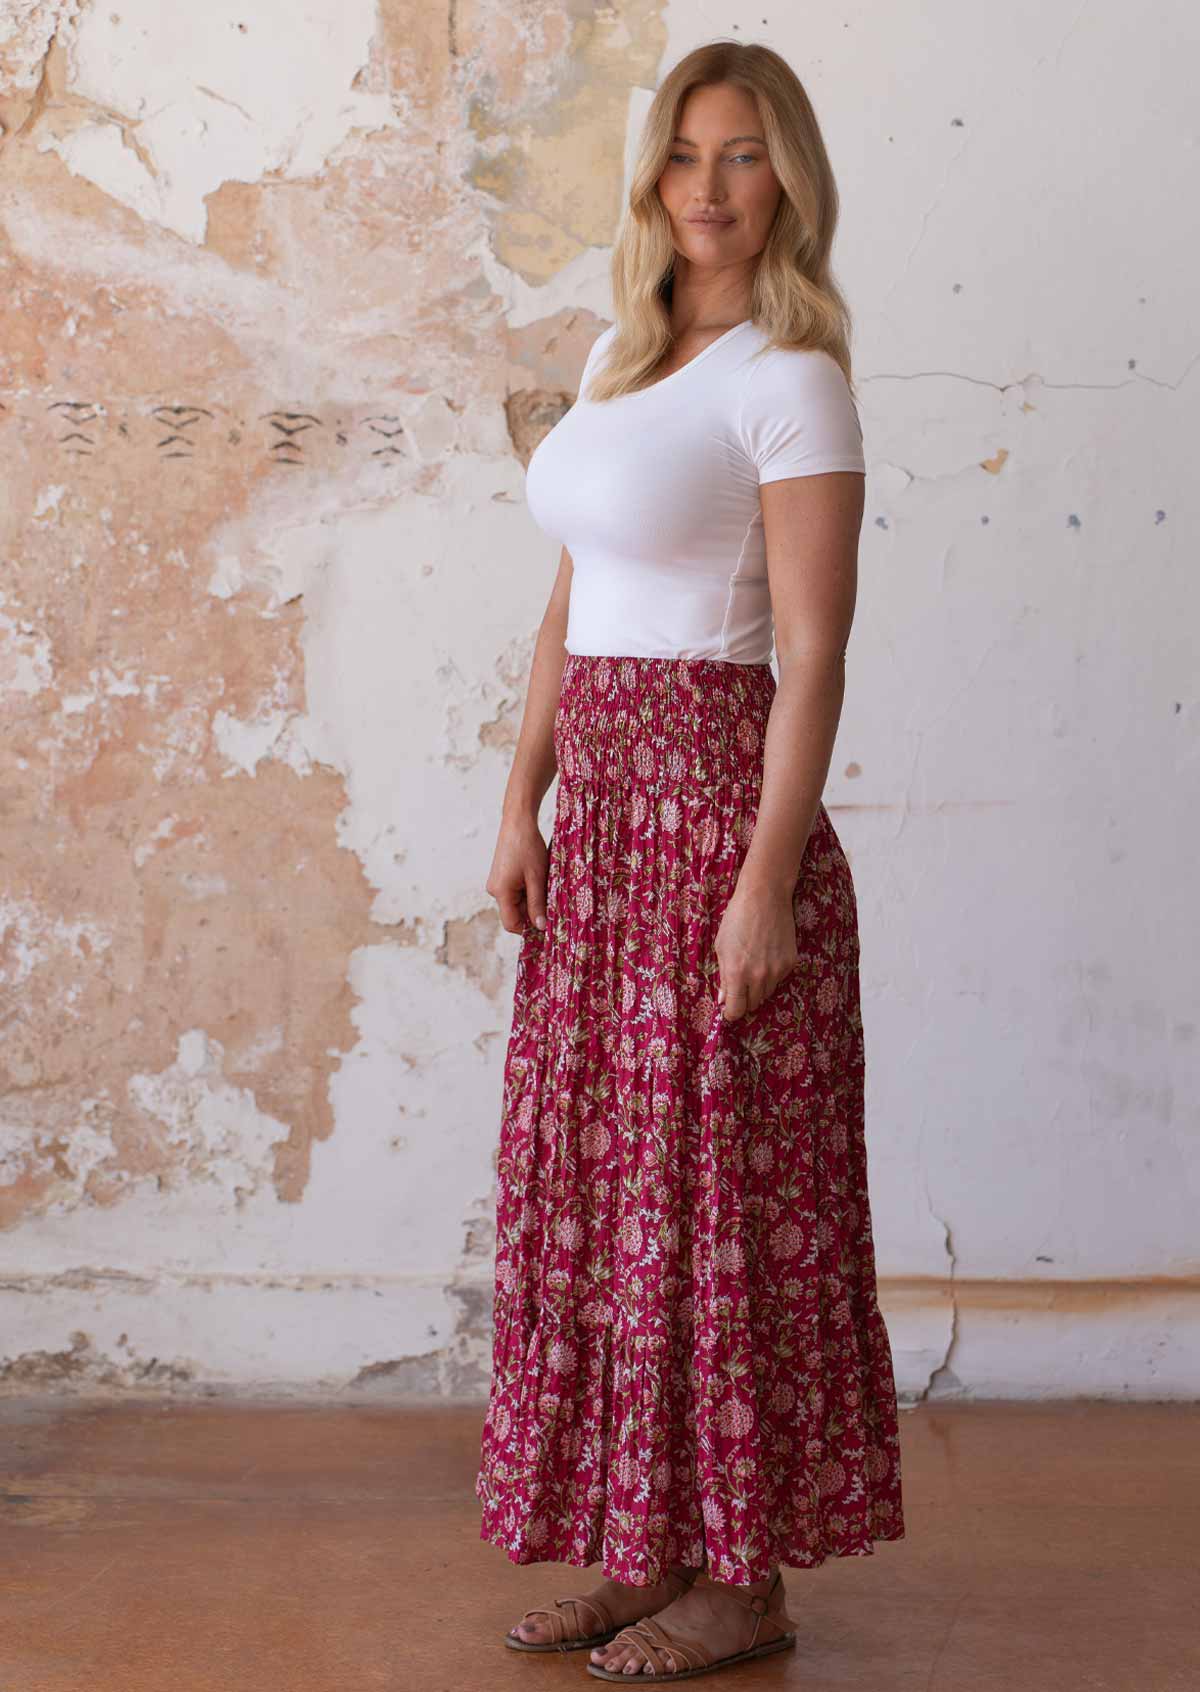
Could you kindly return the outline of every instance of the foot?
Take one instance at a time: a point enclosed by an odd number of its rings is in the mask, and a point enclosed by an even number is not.
[[[732,1592],[743,1598],[768,1594],[776,1571],[772,1570],[771,1577],[750,1586],[731,1587],[703,1576],[691,1588],[655,1613],[655,1620],[670,1633],[675,1633],[681,1642],[700,1642],[718,1659],[749,1649],[759,1619],[753,1610],[728,1595]],[[654,1673],[646,1657],[636,1643],[615,1640],[591,1649],[590,1662],[610,1671],[632,1675]],[[757,1635],[757,1643],[779,1638],[779,1628],[791,1628],[790,1620],[784,1615],[785,1597],[782,1581],[774,1590]],[[664,1645],[662,1655],[665,1671],[672,1673],[689,1666],[685,1660],[677,1660]],[[769,1627],[767,1617],[776,1624]]]
[[[623,1626],[654,1613],[669,1601],[676,1584],[664,1581],[651,1586],[633,1587],[604,1578],[580,1596],[596,1599],[603,1604],[617,1626]],[[555,1636],[550,1616],[542,1614],[524,1617],[509,1632],[514,1637],[528,1644],[549,1643]],[[593,1631],[594,1616],[582,1606],[578,1612],[583,1633]],[[677,1564],[672,1571],[686,1578],[690,1572]]]

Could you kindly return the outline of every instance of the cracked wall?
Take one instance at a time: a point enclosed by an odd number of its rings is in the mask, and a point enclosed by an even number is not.
[[[651,80],[664,36],[654,5],[413,8],[368,0],[298,13],[278,0],[170,15],[150,0],[110,8],[49,0],[0,9],[0,251],[4,284],[0,424],[8,465],[0,509],[0,709],[4,710],[0,1193],[8,1386],[206,1379],[349,1382],[389,1357],[439,1355],[438,1388],[476,1391],[486,1344],[487,1216],[511,951],[482,887],[551,560],[529,535],[520,475],[533,443],[568,402],[597,329],[631,87]],[[592,264],[593,281],[553,294],[558,272]]]
[[[0,7],[0,442],[0,790],[0,1378],[11,1391],[285,1385],[478,1398],[486,1377],[493,1156],[514,950],[483,890],[536,629],[557,559],[523,508],[523,469],[536,442],[571,402],[587,348],[610,314],[606,272],[633,135],[663,69],[724,25],[687,3],[411,5],[369,0],[298,12],[277,0],[176,12],[149,1],[23,0]],[[859,887],[872,1187],[882,1292],[904,1395],[1079,1391],[1169,1397],[1198,1379],[1194,1228],[1195,983],[1177,940],[1196,818],[1191,627],[1196,387],[1181,149],[1192,109],[1182,75],[1117,7],[1009,21],[1000,39],[973,9],[941,5],[932,59],[898,13],[735,21],[790,56],[817,104],[844,198],[837,267],[856,314],[855,362],[868,445],[868,501],[846,706],[826,795]],[[1098,100],[1141,111],[1136,133],[1096,125]]]

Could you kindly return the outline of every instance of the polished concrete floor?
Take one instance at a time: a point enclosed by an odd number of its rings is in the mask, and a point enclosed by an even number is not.
[[[595,1687],[583,1653],[529,1657],[504,1650],[500,1635],[525,1607],[588,1585],[596,1577],[554,1565],[519,1569],[479,1539],[473,1484],[481,1411],[222,1402],[0,1400],[0,1692],[463,1692]],[[708,1678],[714,1686],[869,1692],[1200,1692],[1200,1415],[1193,1406],[1051,1405],[924,1405],[901,1416],[907,1537],[863,1557],[785,1573],[799,1649]]]

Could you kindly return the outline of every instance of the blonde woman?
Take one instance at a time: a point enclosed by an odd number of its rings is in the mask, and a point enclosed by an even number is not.
[[[690,53],[666,78],[652,103],[613,263],[614,322],[591,346],[577,402],[536,448],[525,483],[531,514],[564,548],[539,637],[488,886],[507,930],[521,935],[499,1136],[493,1373],[477,1482],[482,1536],[517,1562],[601,1563],[600,1583],[527,1612],[504,1642],[523,1651],[587,1649],[593,1677],[691,1676],[796,1644],[780,1574],[903,1537],[896,1399],[888,1337],[877,1302],[866,1162],[856,899],[849,865],[821,800],[842,706],[864,496],[864,456],[848,356],[848,313],[829,268],[838,196],[814,111],[793,70],[767,47],[717,41]],[[539,804],[559,777],[549,850],[538,831]]]

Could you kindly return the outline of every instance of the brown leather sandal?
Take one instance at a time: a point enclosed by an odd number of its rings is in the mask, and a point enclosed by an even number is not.
[[[539,1615],[550,1617],[552,1640],[535,1642],[522,1640],[509,1633],[504,1636],[505,1645],[513,1649],[529,1652],[572,1651],[608,1643],[618,1633],[618,1625],[602,1602],[595,1599],[580,1596],[554,1598],[553,1608],[543,1607],[528,1610],[520,1620]],[[687,1570],[684,1575],[669,1569],[665,1578],[670,1594],[661,1607],[677,1598],[693,1584],[699,1570]],[[600,1623],[601,1631],[584,1636],[580,1632],[579,1605],[591,1610]],[[570,1622],[564,1619],[563,1611],[566,1606],[571,1606]]]
[[[770,1600],[782,1577],[778,1569],[768,1593],[744,1597],[731,1590],[728,1596],[757,1615],[749,1648],[716,1659],[700,1641],[683,1639],[671,1634],[654,1615],[618,1630],[611,1643],[635,1645],[643,1655],[652,1675],[671,1681],[697,1677],[732,1664],[795,1647],[797,1640],[796,1632],[786,1631],[782,1623],[791,1628],[796,1625],[783,1609],[767,1614]],[[589,1663],[586,1668],[589,1674],[603,1680],[640,1683],[646,1676],[646,1666],[631,1674]],[[759,1634],[764,1622],[778,1630],[781,1637],[759,1642]],[[669,1670],[664,1667],[663,1654],[669,1654],[675,1663],[688,1665]]]

